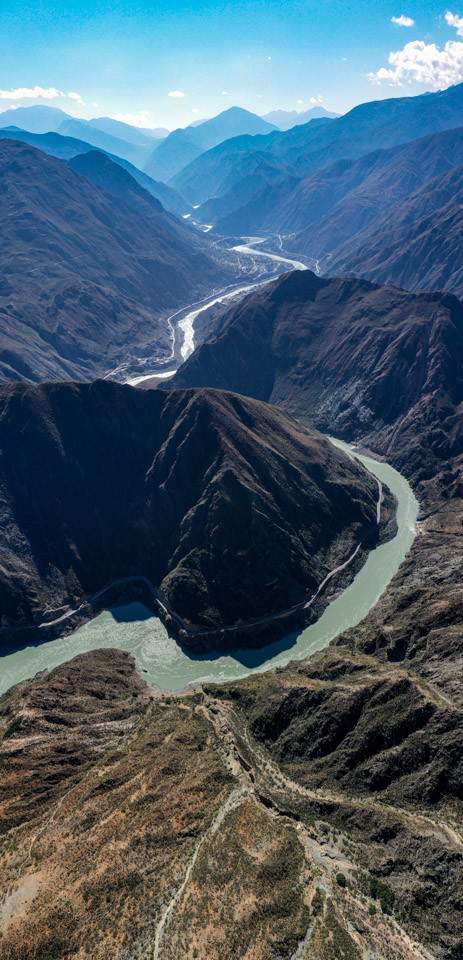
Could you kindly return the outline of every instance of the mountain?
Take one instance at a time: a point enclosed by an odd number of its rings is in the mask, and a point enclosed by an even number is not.
[[[401,468],[424,478],[434,475],[438,463],[463,453],[463,432],[459,406],[463,400],[463,304],[450,294],[415,294],[361,280],[323,279],[308,271],[294,271],[247,297],[221,318],[221,332],[214,341],[199,346],[168,384],[174,387],[208,386],[227,389],[275,403],[306,419],[319,429],[350,440],[361,438]]]
[[[463,164],[426,183],[404,200],[396,202],[384,217],[339,246],[333,257],[328,260],[330,272],[352,274],[380,282],[393,283],[412,291],[429,290],[447,290],[463,298]]]
[[[356,160],[340,160],[302,179],[283,179],[277,193],[273,185],[265,187],[254,195],[249,202],[216,222],[215,232],[226,234],[245,234],[249,228],[296,236],[287,239],[289,247],[317,258],[332,256],[338,247],[381,218],[395,202],[410,195],[421,185],[463,161],[463,126],[384,150],[376,150]],[[225,197],[217,201],[226,210]]]
[[[236,137],[208,151],[191,163],[174,178],[172,184],[194,204],[199,204],[212,197],[223,196],[241,180],[241,166],[245,162],[247,175],[258,168],[262,161],[278,162],[285,167],[288,175],[302,177],[344,158],[355,159],[371,151],[372,143],[377,148],[386,148],[398,145],[438,131],[461,126],[463,118],[463,83],[436,93],[411,97],[398,98],[361,104],[348,113],[330,122],[312,122],[285,132],[275,132],[264,138]]]
[[[62,136],[83,140],[93,146],[120,157],[130,162],[142,170],[152,150],[152,140],[148,138],[144,144],[134,143],[132,139],[128,142],[119,136],[114,136],[95,126],[90,122],[76,119],[68,116],[59,126],[58,131]]]
[[[127,123],[107,117],[100,117],[88,121],[89,124],[99,130],[128,142],[144,146],[150,144],[150,141],[155,140],[163,139],[168,136],[170,131],[166,128],[161,127],[155,128],[144,128],[136,127]]]
[[[164,316],[229,277],[229,264],[219,259],[210,242],[166,212],[147,194],[144,201],[151,217],[142,216],[131,206],[99,188],[62,162],[21,142],[0,140],[0,208],[2,224],[0,243],[2,270],[0,293],[0,373],[3,379],[88,378],[103,373],[131,355],[171,356],[171,333]],[[107,161],[115,183],[122,176],[119,166],[113,170]],[[133,193],[140,189],[133,183]]]
[[[11,128],[0,129],[0,139],[13,139],[22,141],[36,147],[46,153],[64,160],[69,160],[82,154],[94,151],[89,143],[70,137],[65,137],[57,133],[35,134],[9,127]],[[135,180],[146,190],[159,200],[166,209],[180,216],[192,211],[192,207],[177,191],[163,183],[156,182],[132,164],[120,157],[108,153],[106,154],[112,160],[128,171]]]
[[[98,186],[127,202],[142,214],[150,217],[153,211],[157,214],[162,208],[164,199],[166,208],[181,215],[191,207],[176,192],[163,183],[156,183],[139,171],[135,171],[138,175],[134,177],[133,169],[129,163],[126,170],[119,162],[101,151],[92,150],[87,153],[81,153],[67,161],[68,165],[77,172],[85,176]]]
[[[320,106],[316,106],[304,111],[295,111],[275,110],[263,115],[262,119],[272,124],[279,129],[283,131],[291,129],[295,126],[301,125],[309,122],[314,119],[326,118],[327,119],[335,119],[341,115],[339,113],[331,112]]]
[[[12,384],[0,386],[0,448],[2,452],[2,564],[0,572],[0,604],[4,625],[42,620],[44,612],[72,603],[127,575],[143,575],[152,581],[171,610],[197,628],[236,623],[278,612],[309,597],[326,572],[347,556],[376,521],[377,484],[369,474],[313,431],[307,431],[286,414],[257,401],[215,391],[141,391],[109,381],[89,383]],[[185,644],[199,646],[194,636],[185,638]],[[214,646],[214,640],[201,639],[200,645]],[[260,644],[254,633],[249,644]]]
[[[156,148],[144,169],[148,174],[156,179],[169,180],[183,168],[202,153],[230,138],[246,134],[252,135],[272,133],[275,127],[256,115],[239,107],[232,107],[211,119],[201,122],[199,126],[190,126],[185,130],[181,129],[173,131],[161,145]]]
[[[176,173],[192,160],[199,156],[203,151],[194,141],[192,132],[180,128],[174,131],[153,150],[143,169],[150,177],[167,183]]]
[[[27,107],[23,107],[11,108],[0,113],[0,127],[6,127],[12,125],[17,126],[29,132],[38,133],[57,132],[61,124],[69,118],[69,115],[59,108],[42,105],[35,105]]]

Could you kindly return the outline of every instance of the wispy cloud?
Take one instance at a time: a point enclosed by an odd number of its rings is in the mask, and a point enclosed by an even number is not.
[[[187,96],[188,95],[184,92],[176,90],[169,92],[168,96],[172,98],[183,98]]]
[[[51,87],[46,89],[40,86],[36,86],[33,88],[19,88],[12,90],[0,90],[0,99],[12,100],[33,99],[52,99],[60,96],[60,92],[55,88]]]
[[[229,92],[227,91],[222,91],[222,96],[228,96],[229,94]]]
[[[321,95],[316,96],[318,97],[314,97],[314,96],[310,98],[310,103],[313,105],[321,104],[325,98]]]
[[[463,18],[453,14],[448,10],[445,15],[445,19],[448,25],[457,28],[457,35],[463,36]]]
[[[411,27],[415,26],[415,20],[406,16],[402,15],[398,17],[392,16],[391,22],[396,25],[410,28]]]
[[[146,110],[141,110],[135,113],[124,113],[110,114],[111,119],[137,127],[152,129],[158,125],[151,119],[151,112]]]

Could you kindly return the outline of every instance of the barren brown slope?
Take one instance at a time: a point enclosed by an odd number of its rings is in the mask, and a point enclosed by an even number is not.
[[[91,183],[64,163],[20,142],[3,139],[0,143],[0,195],[2,276],[0,286],[0,377],[4,380],[21,379],[38,380],[76,377],[86,379],[106,372],[131,354],[169,357],[171,352],[171,332],[165,321],[166,315],[222,281],[229,268],[215,261],[212,246],[168,213],[148,193],[142,205],[143,189],[133,182],[139,203],[137,210]],[[114,165],[115,173],[130,180],[130,175]],[[106,167],[113,163],[105,157]]]
[[[191,624],[204,627],[249,620],[277,612],[310,597],[329,569],[345,559],[376,521],[377,485],[373,478],[314,431],[307,431],[286,414],[262,403],[217,391],[141,391],[106,380],[89,384],[8,385],[0,388],[0,431],[2,508],[0,526],[3,556],[0,591],[3,626],[44,619],[53,619],[50,613],[127,575],[143,575],[151,580],[174,611]]]
[[[364,657],[329,652],[276,673],[178,698],[154,696],[138,677],[127,652],[104,650],[80,656],[46,675],[18,685],[0,699],[0,754],[4,773],[0,786],[1,960],[64,958],[190,960],[359,960],[371,956],[418,960],[424,955],[441,960],[458,960],[462,942],[460,900],[463,854],[458,808],[451,804],[462,788],[456,765],[462,714],[440,703],[416,679]]]

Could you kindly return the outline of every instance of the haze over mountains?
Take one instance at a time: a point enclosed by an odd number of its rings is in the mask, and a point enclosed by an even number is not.
[[[326,118],[329,119],[334,119],[340,116],[340,113],[331,112],[320,106],[315,106],[307,110],[299,112],[295,110],[290,111],[280,110],[271,111],[263,116],[263,119],[279,128],[282,131],[307,123],[314,119]]]
[[[198,126],[173,131],[164,142],[155,148],[144,168],[146,172],[155,179],[169,181],[184,167],[204,152],[231,138],[244,135],[265,135],[276,129],[274,125],[242,108],[232,107],[213,118],[203,122]]]
[[[173,185],[193,203],[199,204],[212,197],[221,197],[236,189],[242,178],[254,175],[264,163],[268,165],[268,183],[272,182],[270,170],[277,168],[277,179],[282,179],[282,169],[288,177],[303,177],[342,158],[358,158],[370,152],[373,143],[376,149],[392,147],[435,132],[461,126],[463,106],[463,83],[443,91],[423,96],[398,98],[361,104],[343,116],[328,122],[313,121],[309,124],[284,132],[276,132],[264,138],[235,138],[205,153],[190,164],[173,179]],[[260,180],[256,188],[262,189]]]

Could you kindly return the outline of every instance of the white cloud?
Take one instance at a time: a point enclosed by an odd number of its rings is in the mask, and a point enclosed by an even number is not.
[[[445,19],[448,25],[457,28],[457,35],[463,36],[463,18],[453,14],[448,10],[445,15]]]
[[[68,95],[69,98],[74,100],[81,101],[82,99],[81,95],[75,92],[69,92]]]
[[[174,98],[183,98],[187,96],[187,94],[181,91],[173,91],[169,92],[168,96]]]
[[[321,94],[316,97],[311,97],[309,102],[313,105],[320,104],[323,102],[324,98]]]
[[[402,15],[398,17],[393,16],[390,21],[396,25],[410,28],[411,27],[415,26],[415,20],[409,17]]]
[[[271,55],[270,57],[269,55],[267,58],[268,61],[271,61],[272,59]]]
[[[303,105],[304,101],[302,99],[298,99],[297,102],[298,105]]]
[[[98,108],[99,106],[99,104],[97,103],[93,103],[92,105],[94,108]]]
[[[55,88],[49,88],[45,89],[39,86],[35,86],[34,88],[19,88],[12,90],[0,90],[0,99],[12,100],[33,99],[37,99],[41,98],[46,99],[52,99],[60,96],[59,91]]]
[[[463,43],[449,40],[441,50],[434,44],[427,44],[423,41],[414,41],[405,45],[403,49],[390,53],[388,60],[390,66],[368,74],[370,81],[379,86],[386,84],[393,86],[400,86],[414,82],[425,85],[432,90],[444,89],[449,86],[463,81]]]
[[[222,96],[228,96],[229,94],[229,92],[227,91],[222,91]]]

